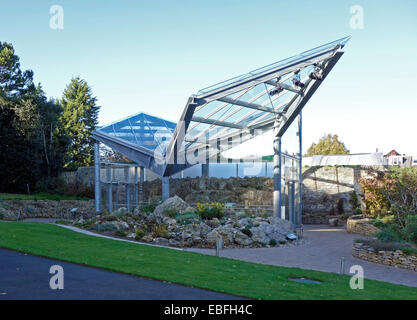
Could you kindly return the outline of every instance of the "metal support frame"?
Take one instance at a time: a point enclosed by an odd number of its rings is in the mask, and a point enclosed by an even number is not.
[[[273,162],[273,180],[274,184],[273,197],[273,208],[274,216],[281,218],[281,161],[281,136],[275,136],[273,146],[274,151]],[[276,126],[277,124],[273,125]]]
[[[137,206],[139,201],[138,192],[138,168],[136,165],[134,168],[134,205]]]
[[[125,202],[127,210],[130,211],[131,208],[130,203],[130,167],[126,167],[124,168],[125,184]]]
[[[299,147],[299,163],[298,161],[299,169],[299,179],[298,198],[299,196],[298,203],[298,218],[296,224],[299,226],[303,225],[302,224],[302,196],[303,188],[302,167],[302,111],[300,111],[298,119],[298,127]]]
[[[112,212],[113,210],[113,205],[112,194],[113,190],[112,185],[112,169],[111,165],[108,165],[106,169],[107,177],[107,208],[108,212]]]
[[[209,162],[205,163],[202,163],[201,167],[202,171],[202,176],[205,177],[209,177],[209,170],[210,172],[209,166]]]
[[[94,144],[94,180],[95,184],[94,188],[95,192],[95,210],[97,213],[101,212],[101,196],[100,175],[100,162],[99,147],[99,143],[97,142],[95,143]]]
[[[162,177],[162,201],[164,201],[168,199],[170,195],[169,184],[169,177]]]
[[[143,185],[145,177],[145,169],[144,167],[140,167],[139,178],[139,203],[142,203],[144,200]]]

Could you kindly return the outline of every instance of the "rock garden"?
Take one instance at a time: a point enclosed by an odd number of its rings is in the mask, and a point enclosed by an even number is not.
[[[217,239],[222,238],[222,247],[258,247],[288,245],[296,243],[293,225],[288,221],[274,217],[260,216],[252,216],[230,210],[220,203],[198,203],[196,208],[190,206],[178,196],[174,196],[159,205],[147,204],[136,208],[130,213],[123,207],[111,213],[104,213],[92,219],[80,214],[72,221],[57,221],[63,223],[101,233],[154,244],[181,247],[215,248]]]

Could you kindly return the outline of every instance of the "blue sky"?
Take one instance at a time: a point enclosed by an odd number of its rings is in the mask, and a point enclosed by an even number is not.
[[[304,150],[325,133],[337,133],[352,152],[373,152],[376,148],[387,153],[393,148],[402,153],[417,155],[417,89],[417,1],[342,1],[326,0],[310,1],[272,1],[266,0],[248,1],[226,0],[197,1],[111,1],[101,0],[7,1],[1,0],[0,40],[12,43],[21,59],[22,68],[34,70],[36,81],[41,83],[48,97],[60,97],[71,77],[78,75],[87,80],[102,107],[100,114],[100,123],[104,124],[141,111],[150,113],[177,122],[189,95],[204,87],[347,35],[353,35],[345,49],[346,53],[307,105],[303,113],[304,135]],[[52,5],[61,5],[64,10],[64,30],[54,30],[49,27],[50,14],[49,10]],[[349,23],[352,16],[349,10],[354,5],[361,5],[364,10],[364,29],[351,29]]]

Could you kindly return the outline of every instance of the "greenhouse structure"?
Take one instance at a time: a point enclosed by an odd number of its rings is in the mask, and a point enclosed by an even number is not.
[[[112,191],[113,185],[110,168],[105,180],[100,178],[100,167],[99,142],[127,157],[135,163],[133,176],[126,168],[126,204],[128,208],[140,202],[144,167],[162,178],[162,200],[169,198],[169,178],[182,174],[194,166],[201,165],[201,175],[209,175],[210,164],[229,163],[233,160],[225,158],[222,153],[269,131],[273,131],[273,163],[272,174],[274,183],[273,200],[273,209],[274,215],[291,221],[297,225],[301,225],[302,199],[302,110],[311,97],[343,54],[342,49],[350,37],[340,39],[203,89],[189,97],[177,124],[142,112],[111,124],[98,128],[92,135],[96,141],[95,148],[95,203],[97,212],[101,211],[101,183],[107,186],[107,201],[109,212],[112,208]],[[293,135],[296,139],[296,151],[291,154],[284,152],[282,145],[290,131],[289,128],[295,128]]]

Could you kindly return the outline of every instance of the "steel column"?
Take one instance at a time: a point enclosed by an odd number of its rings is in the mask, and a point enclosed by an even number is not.
[[[106,167],[107,175],[107,181],[108,185],[107,186],[107,208],[108,212],[112,212],[113,207],[112,198],[112,169],[111,164],[108,164],[107,169]]]
[[[127,210],[130,211],[130,167],[126,167],[124,168],[125,182],[125,202]]]
[[[170,195],[169,184],[169,177],[162,177],[162,201],[164,201],[168,199]]]
[[[145,169],[144,167],[140,167],[139,178],[139,203],[145,202],[144,201],[143,184],[144,183],[145,175]]]
[[[273,208],[274,216],[281,218],[281,202],[282,204],[281,197],[281,137],[275,135],[273,145],[274,152],[273,161],[273,177],[274,181],[273,202]]]
[[[302,111],[300,111],[298,119],[298,125],[299,145],[299,181],[298,196],[299,200],[298,207],[298,218],[297,225],[302,225],[302,194],[303,188],[302,167]]]
[[[100,176],[100,172],[99,143],[95,142],[97,143],[94,143],[94,180],[95,200],[95,211],[100,213],[101,209],[101,197]]]

